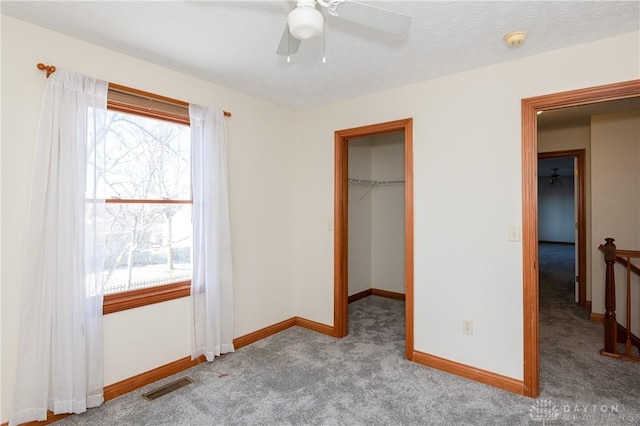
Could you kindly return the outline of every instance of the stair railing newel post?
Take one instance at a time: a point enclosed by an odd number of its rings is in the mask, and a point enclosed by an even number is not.
[[[604,341],[605,339],[604,353],[616,354],[617,334],[616,304],[615,287],[615,280],[614,265],[616,262],[616,247],[613,238],[605,238],[606,243],[603,247],[604,256],[606,265],[605,294],[605,307],[604,330]]]

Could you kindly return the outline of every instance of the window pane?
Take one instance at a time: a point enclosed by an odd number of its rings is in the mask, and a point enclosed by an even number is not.
[[[142,204],[108,203],[106,207],[106,244],[104,292],[106,294],[131,290],[191,280],[191,257],[192,237],[191,204]]]
[[[106,198],[135,199],[191,199],[190,186],[190,150],[189,127],[171,122],[123,113],[108,110],[106,146]]]

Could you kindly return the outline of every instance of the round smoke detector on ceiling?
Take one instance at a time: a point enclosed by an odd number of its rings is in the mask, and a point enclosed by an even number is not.
[[[527,36],[527,31],[514,31],[506,34],[503,38],[507,45],[511,47],[517,47],[523,44]]]

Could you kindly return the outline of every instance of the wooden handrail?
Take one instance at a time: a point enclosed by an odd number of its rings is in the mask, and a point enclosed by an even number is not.
[[[616,250],[616,261],[624,266],[629,268],[635,274],[640,276],[640,267],[632,263],[627,259],[632,258],[640,259],[640,251],[624,250]]]
[[[613,238],[605,238],[606,243],[598,247],[604,254],[606,266],[605,293],[605,316],[604,320],[605,336],[604,349],[600,352],[604,355],[619,357],[640,361],[640,356],[632,356],[632,340],[637,347],[637,338],[632,336],[631,327],[631,273],[633,272],[640,275],[640,268],[631,263],[631,258],[640,258],[640,251],[624,250],[617,250]],[[626,272],[626,299],[625,303],[626,311],[626,338],[620,343],[625,343],[625,349],[624,354],[618,353],[617,348],[618,339],[617,330],[620,326],[617,322],[616,316],[615,277],[614,266],[616,261],[625,266]]]
[[[626,268],[629,267],[632,272],[640,276],[640,267],[634,264],[626,261],[625,257],[636,258],[640,258],[640,251],[622,250],[616,250],[616,262],[619,263]],[[602,244],[598,246],[599,251],[603,251],[604,244],[603,246]]]

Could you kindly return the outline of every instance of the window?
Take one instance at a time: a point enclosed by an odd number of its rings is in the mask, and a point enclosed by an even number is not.
[[[109,89],[105,163],[106,199],[104,285],[105,302],[104,314],[188,295],[190,286],[192,234],[191,213],[191,171],[189,121],[187,104],[121,86],[111,85]]]

